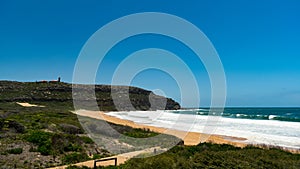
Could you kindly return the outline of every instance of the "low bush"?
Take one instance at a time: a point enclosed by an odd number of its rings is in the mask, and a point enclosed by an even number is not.
[[[68,134],[82,134],[83,132],[79,127],[69,124],[60,124],[59,126],[61,127],[62,131],[63,131]]]
[[[93,153],[93,158],[91,159],[95,159],[93,160],[98,159],[102,158],[107,157],[106,155],[94,154]]]
[[[35,144],[39,147],[37,147],[37,151],[41,153],[43,155],[50,155],[51,153],[52,148],[51,141],[52,133],[40,131],[33,131],[31,132],[25,136],[25,140],[27,140],[27,141]]]
[[[65,155],[62,160],[63,163],[66,164],[72,164],[88,160],[90,158],[84,153],[71,153],[66,155]]]
[[[45,143],[38,146],[37,151],[41,153],[41,155],[50,155],[52,151],[51,144],[50,142],[45,142]]]
[[[77,144],[73,144],[72,143],[68,144],[68,145],[64,147],[64,151],[67,152],[72,151],[79,152],[83,149],[82,146],[81,146]]]
[[[4,119],[2,118],[0,118],[0,130],[2,130],[2,127],[3,129],[5,122],[4,124]]]
[[[131,159],[124,164],[117,167],[97,167],[102,168],[110,169],[114,168],[129,169],[133,168],[140,169],[170,168],[174,169],[185,168],[187,169],[192,168],[200,168],[207,169],[216,168],[220,169],[235,168],[251,169],[252,168],[299,168],[300,164],[300,155],[291,153],[285,152],[279,149],[265,149],[254,147],[239,148],[228,145],[224,145],[207,143],[203,143],[196,146],[176,146],[167,152],[159,155],[148,158],[135,159]]]
[[[9,121],[9,125],[8,123],[9,128],[14,128],[17,133],[24,133],[25,131],[25,127],[21,124],[15,121]]]
[[[31,131],[33,132],[28,132],[30,133],[25,136],[25,140],[27,140],[29,142],[39,145],[43,144],[48,141],[49,141],[52,135],[52,133],[41,131]]]
[[[81,136],[80,138],[84,143],[88,144],[92,144],[95,142],[89,137],[85,136]]]
[[[127,132],[124,132],[123,134],[130,137],[137,138],[144,138],[153,137],[158,135],[158,133],[151,132],[150,130],[140,129],[133,129]]]
[[[15,149],[10,149],[6,151],[7,153],[12,154],[20,154],[24,151],[23,150],[22,148],[13,148]]]

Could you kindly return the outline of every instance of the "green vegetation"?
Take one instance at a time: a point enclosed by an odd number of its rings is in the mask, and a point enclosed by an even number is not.
[[[183,168],[187,169],[192,168],[225,168],[223,169],[232,168],[241,168],[245,169],[258,168],[299,168],[300,164],[300,154],[293,154],[277,149],[264,149],[253,147],[247,147],[242,149],[228,145],[221,145],[208,143],[204,143],[197,146],[177,146],[173,148],[167,152],[159,155],[148,158],[138,158],[129,160],[126,164],[120,166],[115,168],[123,168],[152,169],[162,168],[166,169],[171,168]]]
[[[0,165],[4,165],[13,166],[18,161],[18,166],[23,166],[19,168],[30,168],[29,166],[34,165],[42,167],[46,167],[66,164],[70,164],[74,161],[83,161],[87,160],[87,155],[91,155],[93,159],[105,157],[112,155],[104,150],[93,142],[93,140],[84,134],[84,130],[81,123],[91,127],[91,130],[96,133],[99,132],[107,136],[114,136],[104,128],[100,126],[107,123],[100,120],[95,120],[88,118],[80,118],[84,121],[79,122],[77,117],[78,116],[70,112],[72,103],[70,102],[54,102],[56,101],[40,102],[37,101],[29,103],[45,106],[46,107],[24,107],[19,105],[14,102],[0,102],[0,140],[1,144],[0,149],[2,152],[0,155]],[[127,126],[116,125],[109,123],[108,125],[129,138],[121,138],[120,140],[126,143],[131,143],[131,137],[135,137],[142,138],[155,136],[158,134],[148,130],[140,129],[134,129]],[[20,161],[16,155],[13,160],[7,157],[8,152],[6,151],[10,144],[16,144],[22,146],[29,146],[29,149],[24,149],[22,154],[26,153],[26,158]],[[37,153],[47,157],[43,162],[35,161]],[[141,142],[137,143],[133,142],[139,149],[143,149],[143,146],[147,143]],[[150,143],[156,146],[165,145],[158,141],[154,141]],[[170,136],[165,136],[172,140],[176,140],[177,138]],[[24,166],[25,162],[28,167]],[[98,128],[93,126],[94,125],[98,126]]]
[[[93,141],[90,137],[84,136],[82,136],[81,139],[84,143],[88,144],[92,144],[93,142]]]
[[[230,168],[237,169],[247,169],[258,168],[265,169],[263,168],[274,169],[282,169],[286,168],[293,169],[293,168],[298,169],[300,165],[300,154],[292,154],[275,148],[269,149],[263,149],[255,147],[249,146],[245,148],[240,148],[234,147],[230,145],[221,145],[208,143],[204,143],[196,146],[177,146],[173,148],[167,152],[159,155],[147,158],[137,158],[131,159],[124,164],[118,166],[98,167],[98,169],[129,169],[133,168],[138,169],[194,169],[198,168],[201,169],[226,169]],[[87,169],[87,167],[80,167],[72,166],[68,169]]]
[[[72,102],[39,102],[37,101],[29,103],[46,106],[44,107],[23,107],[13,102],[0,102],[0,162],[0,166],[6,166],[7,168],[14,167],[15,163],[20,168],[30,168],[34,166],[41,168],[69,163],[68,159],[70,159],[68,156],[73,153],[81,154],[82,157],[86,157],[88,151],[92,154],[103,153],[100,151],[96,152],[95,149],[97,146],[90,138],[85,135],[76,115],[70,112],[72,106]],[[25,158],[20,156],[9,157],[8,154],[24,154]],[[16,147],[29,147],[26,149],[8,149],[8,147]],[[42,157],[43,161],[37,160],[37,152],[45,157]],[[106,152],[99,155],[107,156],[110,154]],[[86,158],[78,158],[82,161],[86,160]]]
[[[47,132],[39,131],[33,131],[29,133],[27,134],[29,135],[25,136],[25,140],[29,141],[27,142],[36,143],[34,144],[42,145],[46,143],[47,142],[49,142],[52,134]]]
[[[97,145],[83,132],[87,129],[94,133],[93,139],[110,138],[118,138],[121,143],[115,146],[125,146],[130,145],[135,150],[144,148],[144,145],[159,146],[163,148],[176,143],[182,144],[181,140],[173,136],[165,135],[158,135],[157,133],[142,129],[134,129],[130,127],[113,124],[98,120],[82,117],[79,122],[77,116],[69,111],[74,111],[71,91],[71,85],[64,83],[25,83],[0,81],[0,165],[3,168],[43,168],[65,164],[72,164],[91,159],[96,159],[113,155],[104,150],[101,145]],[[176,146],[167,152],[153,157],[131,159],[124,164],[117,167],[113,166],[107,167],[98,167],[109,169],[124,168],[128,169],[135,168],[139,169],[173,168],[246,168],[300,168],[300,154],[293,154],[277,149],[263,149],[250,146],[242,149],[228,145],[221,145],[205,143],[197,146],[184,146],[180,145]],[[96,86],[96,91],[97,101],[102,110],[115,110],[110,95],[110,86]],[[150,92],[136,88],[130,88],[131,95],[130,99],[134,100],[134,105],[143,110],[149,108],[148,96]],[[44,107],[23,107],[17,104],[17,101],[46,106]],[[178,104],[169,99],[169,108],[173,108]],[[70,166],[69,169],[77,168],[86,169],[88,167],[80,167]],[[115,87],[114,90],[124,90],[124,87]],[[131,139],[134,138],[146,138],[151,137],[146,143],[145,139]],[[78,89],[87,90],[84,87]],[[82,108],[88,108],[88,106]]]
[[[38,146],[36,150],[32,150],[39,152],[43,155],[54,155],[54,156],[68,152],[83,152],[84,148],[81,146],[85,143],[88,144],[92,144],[93,142],[92,140],[85,136],[82,137],[74,135],[58,133],[53,134],[53,133],[46,132],[42,131],[33,131],[28,133],[27,133],[24,138],[27,141],[33,143]]]
[[[86,154],[76,153],[72,153],[65,155],[63,159],[63,163],[66,164],[70,164],[77,163],[79,162],[88,160],[89,158]]]
[[[13,148],[15,149],[10,149],[6,151],[7,153],[12,154],[20,154],[24,151],[23,150],[22,148]]]
[[[105,156],[98,154],[93,154],[93,158],[91,158],[95,160],[96,159],[104,158]]]
[[[95,109],[90,101],[93,97],[90,93],[95,91],[96,98],[100,109],[104,111],[117,111],[111,96],[111,91],[114,93],[118,93],[119,97],[123,95],[129,91],[129,96],[132,104],[136,109],[141,110],[148,110],[151,105],[149,101],[149,95],[153,92],[134,87],[119,86],[101,85],[97,85],[93,86],[89,85],[74,85],[66,83],[54,83],[24,82],[0,81],[0,102],[13,102],[17,101],[24,102],[31,102],[46,103],[49,107],[49,102],[56,107],[57,102],[65,104],[66,102],[66,107],[63,109],[69,108],[68,111],[73,109],[72,101],[73,103],[73,97],[72,93],[73,91],[78,108],[87,109]],[[169,98],[165,98],[161,96],[153,95],[155,99],[153,100],[158,103],[162,102],[167,101],[167,105],[161,105],[164,107],[157,107],[153,109],[179,109],[180,105],[176,102]],[[130,105],[123,104],[118,106],[118,110],[131,110]]]
[[[132,129],[132,130],[124,132],[123,134],[126,136],[136,138],[146,138],[153,137],[158,135],[158,133],[151,132],[150,130],[144,129]]]
[[[280,150],[275,148],[265,149],[250,146],[243,148],[239,148],[224,144],[224,145],[215,144],[209,143],[203,143],[196,146],[176,146],[165,153],[155,156],[147,158],[134,158],[119,166],[98,167],[98,169],[170,169],[226,169],[230,168],[237,169],[250,169],[254,168],[267,169],[298,169],[300,165],[300,154],[294,154]],[[67,169],[88,169],[88,167],[83,167],[71,166]]]
[[[88,155],[95,159],[112,155],[102,147],[95,144],[93,140],[86,135],[83,128],[76,115],[70,111],[74,111],[72,93],[72,85],[64,83],[25,83],[4,81],[0,81],[0,162],[0,166],[12,167],[16,164],[17,168],[30,168],[33,166],[41,168],[66,164],[70,164],[74,162],[84,161],[88,159]],[[101,110],[116,110],[113,104],[110,93],[111,89],[110,86],[99,85],[95,87],[98,104],[101,106]],[[139,105],[141,109],[148,109],[150,105],[148,98],[150,91],[143,90],[138,88],[130,87],[130,97],[133,101],[133,105]],[[123,126],[110,124],[115,129],[122,134],[131,137],[137,137],[142,138],[154,136],[158,134],[152,132]],[[81,93],[83,97],[87,99],[86,101],[80,101],[82,108],[89,109],[89,99],[86,94],[89,90],[89,86],[84,86],[80,85],[76,87]],[[20,152],[7,148],[10,147],[24,147],[20,155],[24,155],[23,157],[19,156],[14,156],[10,158],[7,154]],[[41,106],[43,107],[23,107],[15,102],[27,102]],[[112,88],[117,91],[127,90],[127,87],[120,87],[116,86]],[[110,137],[117,136],[103,130],[99,131]],[[179,104],[170,100],[169,107]],[[123,142],[129,143],[128,138],[123,138]],[[97,120],[96,125],[104,122]],[[42,155],[41,160],[36,155]],[[160,144],[156,140],[155,145]],[[98,130],[92,127],[92,130]],[[139,143],[141,146],[145,143]],[[94,122],[88,125],[93,125]]]

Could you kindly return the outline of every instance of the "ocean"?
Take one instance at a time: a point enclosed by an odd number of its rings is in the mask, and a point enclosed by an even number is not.
[[[213,134],[246,138],[247,140],[241,142],[256,144],[262,144],[278,146],[295,149],[300,149],[300,108],[225,108],[221,113],[217,108],[210,112],[209,113],[209,108],[202,108],[198,109],[167,110],[147,111],[135,111],[109,112],[106,114],[119,118],[133,121],[137,123],[153,126],[173,129],[185,131],[190,131],[202,133]]]

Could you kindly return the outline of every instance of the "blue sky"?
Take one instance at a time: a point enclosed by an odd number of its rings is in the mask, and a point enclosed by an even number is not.
[[[65,1],[51,0],[39,1],[23,0],[17,1],[1,0],[0,8],[0,80],[30,81],[55,79],[60,75],[64,81],[71,83],[74,65],[82,47],[91,35],[101,27],[113,20],[126,15],[139,12],[161,12],[173,14],[185,19],[194,24],[206,34],[216,49],[223,64],[227,80],[227,106],[300,106],[300,2],[296,0],[279,1],[269,0],[259,1],[221,0],[167,1],[155,0],[147,1],[137,0],[133,1],[123,0],[117,1],[111,0],[91,1],[87,3],[83,1]],[[117,64],[130,53],[144,48],[155,47],[169,50],[177,54],[190,66],[198,81],[200,90],[202,106],[208,106],[210,102],[210,96],[209,81],[204,68],[199,61],[191,59],[193,54],[183,45],[171,39],[165,37],[150,35],[130,37],[114,47],[107,55],[100,69],[106,70],[97,74],[97,83],[110,83],[110,75]],[[166,95],[180,101],[180,93],[174,79],[161,71],[149,70],[139,73],[131,84],[151,90],[156,89],[162,89]],[[186,104],[182,106],[194,106]]]

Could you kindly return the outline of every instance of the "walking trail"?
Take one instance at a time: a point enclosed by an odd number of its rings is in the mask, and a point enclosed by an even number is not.
[[[144,154],[148,154],[152,153],[156,150],[160,151],[159,150],[162,148],[158,147],[152,147],[147,149],[136,151],[125,153],[110,157],[103,158],[101,159],[115,158],[116,156],[117,160],[117,165],[123,164],[124,163],[128,160],[138,155]],[[77,166],[85,166],[93,168],[94,166],[94,160],[89,160],[84,162],[73,164],[72,165]],[[97,166],[105,166],[114,165],[114,160],[109,160],[111,161],[107,161],[97,162]],[[51,168],[49,169],[64,169],[71,165],[65,165],[64,166],[60,166]]]

